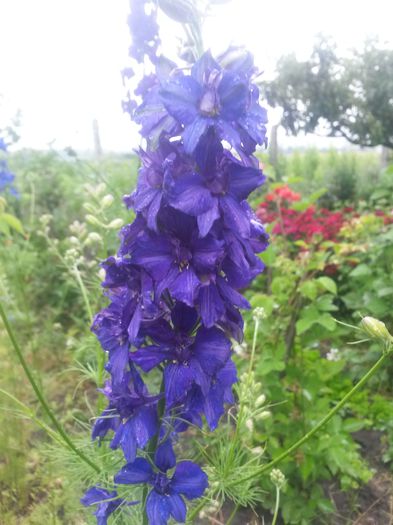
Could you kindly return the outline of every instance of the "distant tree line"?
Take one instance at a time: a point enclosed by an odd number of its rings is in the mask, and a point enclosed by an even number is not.
[[[393,150],[393,50],[375,40],[368,40],[361,51],[354,51],[344,56],[339,56],[334,42],[330,38],[319,36],[316,42],[310,58],[304,61],[299,61],[294,54],[284,56],[278,61],[276,75],[272,81],[264,82],[263,89],[268,102],[273,107],[280,106],[283,110],[282,125],[289,134],[296,135],[300,132],[312,133],[324,128],[327,136],[334,137],[343,137],[353,144],[365,147],[382,146]]]

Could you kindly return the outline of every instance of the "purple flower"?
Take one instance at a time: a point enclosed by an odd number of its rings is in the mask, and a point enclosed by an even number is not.
[[[211,387],[215,374],[222,369],[230,356],[231,348],[230,342],[222,331],[216,328],[208,328],[200,327],[194,337],[183,333],[181,337],[175,337],[163,344],[143,347],[131,355],[131,359],[146,372],[165,361],[164,377],[166,405],[168,409],[182,402],[194,385],[198,385],[204,395],[207,395]]]
[[[89,489],[81,499],[81,503],[86,506],[97,505],[97,509],[94,513],[97,519],[97,525],[107,525],[108,518],[120,507],[126,505],[134,505],[138,502],[127,502],[123,499],[119,498],[116,491],[111,491],[95,486]]]
[[[185,172],[192,171],[192,163],[184,154],[180,145],[175,142],[171,142],[164,137],[161,137],[159,147],[154,151],[148,151],[146,152],[141,149],[139,153],[142,163],[142,167],[140,168],[137,188],[133,194],[127,198],[127,205],[133,207],[136,211],[144,214],[148,228],[158,232],[157,219],[157,215],[160,209],[162,203],[165,198],[164,187],[164,180],[169,177],[180,178],[184,176]]]
[[[168,202],[175,208],[185,213],[197,217],[200,236],[204,237],[210,230],[217,219],[222,217],[224,226],[232,230],[242,237],[246,238],[250,236],[250,220],[247,214],[247,208],[242,202],[248,197],[250,193],[263,184],[265,178],[261,170],[254,167],[244,166],[228,151],[224,149],[220,141],[211,129],[201,140],[195,153],[197,167],[197,171],[190,173],[184,173],[182,177],[167,179]]]
[[[96,315],[93,323],[92,330],[97,336],[102,346],[109,354],[107,369],[111,372],[114,383],[121,382],[123,372],[128,361],[128,351],[131,343],[136,341],[140,327],[143,322],[149,322],[163,314],[159,306],[153,301],[154,291],[153,282],[147,273],[131,264],[129,260],[110,257],[103,265],[106,270],[106,278],[103,285],[108,288],[107,294],[111,300],[111,304]]]
[[[0,163],[0,193],[8,190],[11,194],[17,197],[18,193],[14,186],[15,175],[10,171],[7,162],[1,158]],[[5,151],[7,149],[1,148]]]
[[[159,34],[159,28],[157,22],[157,8],[155,2],[147,0],[130,0],[130,6],[131,12],[128,19],[128,23],[132,38],[132,44],[129,51],[130,56],[139,62],[143,62],[145,54],[154,62],[157,54],[157,50],[160,43]]]
[[[256,145],[265,143],[266,127],[266,111],[258,105],[258,88],[250,83],[247,73],[250,68],[247,62],[240,64],[232,70],[223,68],[218,62],[214,60],[208,50],[193,66],[189,76],[182,71],[174,72],[171,79],[164,83],[160,92],[161,99],[169,114],[175,118],[183,127],[182,137],[185,149],[188,153],[194,153],[200,139],[210,128],[214,128],[218,136],[228,142],[237,150],[250,154],[255,150]]]
[[[153,396],[149,395],[146,387],[137,371],[132,367],[130,373],[125,373],[120,384],[115,386],[107,385],[103,392],[109,400],[109,405],[95,423],[92,434],[93,439],[105,437],[109,430],[113,430],[115,434],[111,443],[111,448],[116,449],[120,446],[127,461],[133,461],[136,456],[137,448],[144,448],[147,443],[156,433],[158,429],[157,408],[157,403],[161,396],[157,395]]]
[[[208,485],[207,476],[198,465],[190,461],[182,461],[176,464],[176,458],[171,444],[168,440],[158,446],[154,460],[155,470],[145,458],[138,458],[132,463],[125,465],[115,476],[114,481],[119,484],[134,484],[147,483],[152,486],[146,501],[146,510],[150,525],[166,525],[171,517],[177,522],[183,523],[186,519],[186,505],[184,501],[184,497],[191,500],[202,496]],[[172,476],[168,476],[167,471],[176,467]]]

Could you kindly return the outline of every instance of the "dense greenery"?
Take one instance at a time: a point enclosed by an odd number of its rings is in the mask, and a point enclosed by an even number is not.
[[[282,200],[254,194],[253,207],[260,211],[262,201],[268,202],[271,218],[272,244],[263,257],[267,270],[246,293],[254,309],[247,314],[246,342],[235,347],[242,381],[237,389],[238,407],[230,409],[217,436],[204,431],[204,440],[197,439],[199,430],[190,430],[187,453],[199,457],[209,474],[211,485],[206,505],[200,515],[201,523],[210,523],[208,516],[227,524],[238,511],[240,524],[255,519],[268,523],[275,504],[274,487],[268,474],[258,476],[259,467],[307,432],[352,386],[379,356],[379,345],[369,340],[355,345],[348,344],[365,337],[334,319],[358,326],[361,315],[373,315],[392,327],[391,308],[393,293],[392,167],[380,174],[375,154],[306,151],[280,157],[276,172],[266,164],[269,194],[280,195],[280,188],[288,188],[300,198]],[[116,250],[119,222],[131,219],[121,202],[121,196],[130,192],[135,182],[136,167],[134,158],[104,158],[100,162],[83,160],[65,154],[21,152],[9,158],[21,193],[20,201],[6,195],[8,214],[20,219],[4,228],[0,238],[0,296],[34,375],[51,406],[71,436],[97,463],[111,463],[116,471],[117,453],[108,456],[86,439],[91,418],[97,417],[97,342],[88,330],[91,314],[102,304],[99,261]],[[284,524],[350,524],[367,508],[362,499],[363,487],[377,476],[376,468],[391,480],[393,424],[391,420],[391,364],[379,373],[322,431],[279,466],[287,480],[281,496],[280,513]],[[88,473],[47,431],[48,423],[21,371],[4,330],[0,330],[0,350],[2,359],[0,455],[5,458],[0,471],[0,509],[4,524],[77,524],[94,522],[89,512],[77,503]],[[274,229],[284,208],[291,214],[304,213],[312,207],[314,218],[322,207],[328,209],[324,217],[344,216],[338,232],[330,239],[317,234],[298,239]],[[377,435],[378,448],[366,448],[361,438]],[[388,523],[388,509],[380,505],[378,519]],[[138,523],[138,515],[131,514],[129,523]],[[242,507],[250,509],[246,519]]]
[[[300,131],[312,133],[319,129],[320,124],[325,126],[329,137],[343,137],[352,143],[363,146],[375,146],[380,145],[393,149],[393,106],[391,96],[393,89],[393,50],[382,43],[371,40],[365,43],[363,50],[344,57],[337,53],[336,44],[330,39],[322,36],[317,40],[310,58],[300,62],[295,55],[284,56],[278,61],[276,78],[264,85],[268,101],[271,105],[283,107],[282,124],[287,131],[295,135]]]

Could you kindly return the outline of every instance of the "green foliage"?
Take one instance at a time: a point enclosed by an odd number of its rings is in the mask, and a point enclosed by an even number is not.
[[[340,207],[344,201],[357,202],[359,214],[342,228],[339,242],[295,243],[278,236],[261,256],[268,269],[246,293],[253,309],[263,308],[253,353],[255,323],[252,312],[246,314],[245,342],[234,346],[241,381],[236,389],[237,404],[222,419],[219,432],[191,429],[181,454],[202,463],[211,480],[209,490],[202,502],[196,501],[189,510],[205,524],[210,517],[219,519],[220,508],[248,506],[267,521],[275,506],[275,493],[268,473],[260,474],[262,467],[311,429],[369,368],[381,350],[370,341],[353,346],[346,344],[359,337],[347,327],[336,323],[335,318],[357,325],[361,314],[376,316],[392,328],[391,308],[393,291],[392,227],[370,211],[376,207],[388,213],[392,202],[391,170],[380,174],[377,156],[372,153],[339,153],[310,151],[279,158],[275,178],[287,181],[305,197],[294,205],[301,211],[310,205]],[[73,439],[106,473],[99,481],[104,486],[110,486],[111,476],[121,464],[121,454],[110,449],[106,440],[100,448],[89,441],[88,429],[100,410],[96,387],[103,379],[97,357],[103,354],[89,328],[91,313],[103,305],[98,262],[116,250],[119,220],[130,221],[131,213],[123,208],[120,197],[131,191],[135,181],[135,159],[105,158],[99,163],[84,161],[74,156],[20,152],[11,157],[12,170],[17,173],[21,202],[10,201],[6,210],[23,224],[23,233],[11,228],[0,240],[5,249],[0,250],[0,296],[23,347],[24,354],[50,404]],[[45,520],[55,524],[95,523],[90,509],[82,509],[78,501],[85,487],[97,480],[80,460],[56,440],[28,387],[20,388],[21,374],[4,333],[0,329],[0,356],[2,360],[0,435],[0,455],[6,458],[0,473],[0,508],[4,523],[35,525]],[[380,374],[303,447],[279,466],[288,479],[280,498],[280,518],[286,524],[335,523],[336,508],[326,488],[330,483],[356,501],[357,491],[374,473],[362,455],[355,433],[373,430],[381,435],[381,458],[389,469],[393,463],[393,425],[391,421],[391,363]],[[111,525],[141,524],[138,505],[112,518]],[[142,499],[138,490],[123,487],[120,494],[132,500]],[[328,265],[336,267],[336,274],[324,271]],[[255,207],[262,195],[254,194]]]

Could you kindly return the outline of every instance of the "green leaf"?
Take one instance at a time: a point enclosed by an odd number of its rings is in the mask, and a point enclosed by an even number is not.
[[[318,283],[326,290],[333,294],[333,295],[337,295],[337,286],[334,280],[326,276],[322,276],[317,279]]]
[[[318,318],[317,323],[324,327],[325,328],[330,331],[334,331],[336,328],[336,323],[334,319],[331,315],[327,314],[323,314],[322,316]]]
[[[356,278],[369,276],[372,274],[372,270],[365,264],[359,264],[355,269],[351,271],[349,275]]]
[[[14,216],[10,214],[6,213],[2,213],[0,216],[0,222],[4,222],[10,227],[15,230],[19,233],[23,235],[24,233],[23,227],[20,221]]]
[[[260,257],[267,267],[272,266],[276,259],[276,254],[274,249],[272,245],[270,245],[261,255]]]
[[[317,286],[315,280],[308,280],[304,282],[299,286],[299,290],[301,294],[302,295],[312,300],[316,299],[318,291],[317,290]]]
[[[316,323],[316,319],[306,318],[302,318],[297,321],[296,326],[296,330],[298,335],[300,335],[309,329],[312,325]]]
[[[343,429],[350,433],[358,431],[364,428],[366,424],[365,420],[354,419],[350,418],[352,419],[348,419],[343,422]]]

